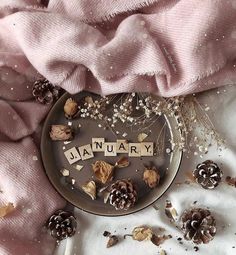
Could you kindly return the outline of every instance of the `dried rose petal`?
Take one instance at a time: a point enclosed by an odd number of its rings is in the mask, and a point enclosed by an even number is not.
[[[51,127],[50,136],[52,140],[57,141],[62,141],[71,140],[73,136],[73,133],[71,127],[67,125],[52,125]]]
[[[107,245],[106,247],[109,248],[117,244],[119,241],[118,237],[114,235],[110,235],[108,240]]]
[[[130,162],[129,163],[128,157],[124,156],[122,157],[116,162],[115,166],[119,168],[124,168],[129,166]]]
[[[151,241],[154,245],[158,246],[162,244],[167,240],[171,238],[171,237],[169,234],[168,236],[166,235],[161,236],[157,235],[154,234],[151,239]]]
[[[142,142],[149,136],[145,133],[140,133],[138,136],[138,142]]]
[[[15,208],[13,204],[12,203],[8,203],[8,204],[1,207],[0,208],[0,216],[1,218],[6,216],[10,213],[15,210]]]
[[[82,187],[83,191],[87,194],[93,199],[91,200],[95,200],[96,198],[96,185],[94,181],[90,181],[88,182],[84,185]]]
[[[175,221],[177,216],[178,216],[176,209],[173,207],[171,201],[167,200],[166,199],[166,203],[165,212],[166,216],[172,220],[173,221]]]
[[[161,250],[159,254],[160,255],[166,255],[166,254],[165,250]]]
[[[143,226],[145,227],[138,227],[134,228],[134,230],[132,232],[132,237],[134,240],[141,241],[151,240],[152,236],[153,236],[153,232],[151,228],[147,227]]]
[[[104,184],[111,180],[113,176],[113,174],[114,166],[104,161],[96,161],[92,166],[95,176],[98,180]]]
[[[66,117],[70,119],[73,118],[78,111],[78,105],[76,101],[71,98],[68,98],[65,103],[64,108],[64,112]]]
[[[88,105],[92,106],[94,103],[93,98],[89,96],[87,96],[86,98],[85,96],[85,101]]]
[[[151,188],[154,188],[159,184],[160,180],[160,175],[156,169],[154,168],[150,169],[145,169],[145,170],[143,174],[143,179],[147,185]]]
[[[236,178],[233,178],[229,176],[227,176],[225,180],[228,185],[236,187]]]

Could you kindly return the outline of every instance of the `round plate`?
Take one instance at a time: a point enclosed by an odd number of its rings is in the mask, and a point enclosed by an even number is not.
[[[91,96],[93,100],[100,99],[100,96],[87,92],[82,92],[72,96],[66,93],[55,103],[48,115],[44,124],[41,141],[41,154],[46,173],[49,179],[58,192],[68,201],[77,207],[83,210],[94,214],[106,216],[121,216],[136,212],[150,205],[163,195],[164,192],[169,188],[177,173],[181,162],[182,154],[180,150],[172,148],[172,141],[180,141],[180,134],[177,128],[177,122],[175,118],[163,114],[159,117],[154,116],[149,125],[129,126],[125,123],[120,123],[113,129],[105,129],[101,127],[104,123],[87,118],[78,117],[70,121],[65,118],[63,108],[66,100],[71,97],[78,102],[82,102],[86,96]],[[135,185],[138,193],[138,200],[135,206],[127,210],[116,210],[109,203],[104,203],[103,198],[98,196],[96,200],[92,200],[80,187],[87,182],[94,179],[91,164],[98,160],[103,160],[113,165],[123,154],[111,157],[104,156],[104,152],[98,152],[94,153],[94,158],[79,161],[70,166],[64,154],[65,151],[73,147],[78,147],[84,145],[91,144],[92,138],[105,138],[105,142],[116,142],[117,139],[125,139],[131,142],[137,142],[137,136],[143,132],[149,135],[144,142],[154,142],[155,146],[158,146],[158,155],[149,157],[129,157],[130,164],[127,168],[116,169],[113,181],[120,179],[131,179]],[[73,140],[69,143],[61,141],[52,141],[49,136],[51,125],[60,124],[68,124],[72,124],[72,128],[76,129],[80,127]],[[155,189],[150,189],[145,183],[142,178],[145,166],[153,165],[160,171],[161,179],[160,184]],[[127,94],[118,94],[113,96],[112,103],[107,114],[108,116],[114,103],[119,104]],[[70,177],[76,180],[74,185],[67,181],[67,177],[62,176],[60,171],[64,168],[70,170]],[[76,169],[76,165],[81,165],[84,167],[80,171]],[[103,188],[97,181],[98,188]],[[166,152],[167,147],[171,151],[171,153]],[[158,98],[161,102],[164,99]],[[145,93],[140,95],[145,97]]]

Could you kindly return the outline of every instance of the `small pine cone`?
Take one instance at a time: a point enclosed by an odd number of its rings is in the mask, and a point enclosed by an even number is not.
[[[135,203],[137,200],[137,193],[131,181],[123,179],[124,180],[118,180],[114,183],[111,185],[109,197],[110,204],[115,207],[116,210],[127,210],[132,207],[133,207]]]
[[[59,97],[60,92],[60,88],[52,84],[46,79],[41,79],[43,80],[38,80],[34,83],[32,91],[32,93],[36,100],[40,103],[45,104],[49,104],[58,99]]]
[[[197,165],[196,169],[193,171],[193,175],[197,183],[199,183],[203,188],[208,189],[214,189],[220,182],[223,175],[222,171],[220,169],[217,164],[210,160],[207,160],[202,163]]]
[[[75,218],[72,213],[67,211],[60,210],[56,212],[49,218],[49,219],[46,224],[47,229],[51,230],[50,231],[51,236],[59,241],[65,239],[74,235],[76,231],[77,223]]]
[[[181,218],[182,222],[182,230],[184,234],[184,238],[187,240],[192,240],[195,244],[199,244],[203,243],[205,244],[211,241],[214,237],[216,233],[216,223],[214,218],[209,210],[198,208],[195,208],[184,211],[184,212]]]

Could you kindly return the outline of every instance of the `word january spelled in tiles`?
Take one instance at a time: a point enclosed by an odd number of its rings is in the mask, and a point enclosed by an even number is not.
[[[153,156],[154,150],[154,143],[152,142],[133,143],[129,143],[125,140],[118,140],[115,142],[105,142],[105,138],[92,138],[92,144],[89,144],[77,147],[78,148],[74,147],[64,152],[65,156],[70,164],[72,164],[80,160],[86,160],[94,157],[94,152],[104,152],[104,156],[113,156],[111,157],[117,156],[117,154],[123,153],[127,153],[129,157]]]

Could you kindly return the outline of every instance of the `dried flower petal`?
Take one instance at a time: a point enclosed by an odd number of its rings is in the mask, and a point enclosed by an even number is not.
[[[75,167],[76,170],[81,171],[82,170],[84,166],[82,165],[77,164]]]
[[[94,103],[93,99],[91,98],[93,97],[88,96],[86,98],[85,96],[85,101],[88,105],[92,106]]]
[[[130,162],[129,163],[128,157],[124,156],[122,157],[116,162],[115,166],[119,168],[124,168],[129,166]]]
[[[60,171],[63,176],[69,176],[70,175],[70,171],[67,169],[61,169],[61,171]]]
[[[94,181],[90,181],[88,182],[84,185],[82,187],[83,191],[87,194],[93,199],[91,200],[95,200],[96,198],[96,185]]]
[[[78,105],[76,101],[71,98],[68,98],[65,103],[64,108],[64,112],[66,117],[70,119],[74,117],[78,111]]]
[[[97,179],[103,183],[104,184],[111,180],[113,176],[113,174],[114,166],[113,166],[108,163],[104,161],[96,161],[92,166],[94,173]]]
[[[143,226],[145,227],[140,226],[142,227],[136,227],[132,232],[132,237],[134,240],[141,241],[151,240],[152,236],[153,236],[153,232],[151,228],[147,227]]]
[[[229,176],[227,176],[225,180],[228,185],[236,187],[236,178],[233,178]]]
[[[166,254],[165,250],[161,250],[159,254],[160,255],[166,255]]]
[[[107,243],[107,246],[105,247],[109,248],[117,244],[119,241],[118,237],[114,235],[111,235],[111,237],[110,235]]]
[[[52,140],[57,141],[64,141],[72,139],[73,135],[73,133],[71,127],[67,125],[52,125],[51,127],[50,136]]]
[[[160,180],[160,175],[158,171],[154,168],[150,169],[145,169],[144,173],[143,174],[143,179],[145,182],[150,188],[154,188],[159,184]]]
[[[176,209],[173,207],[171,201],[167,200],[166,199],[166,203],[165,212],[166,216],[172,220],[173,221],[175,221],[177,216],[178,216]]]
[[[6,216],[10,213],[15,210],[15,208],[13,204],[11,203],[7,203],[9,204],[0,207],[0,216],[1,218]]]
[[[138,136],[138,142],[142,142],[149,136],[145,133],[140,133]]]
[[[157,235],[154,234],[151,239],[151,242],[157,246],[161,245],[162,244],[167,240],[171,238],[171,237],[169,234],[168,236],[166,235],[161,236]]]

